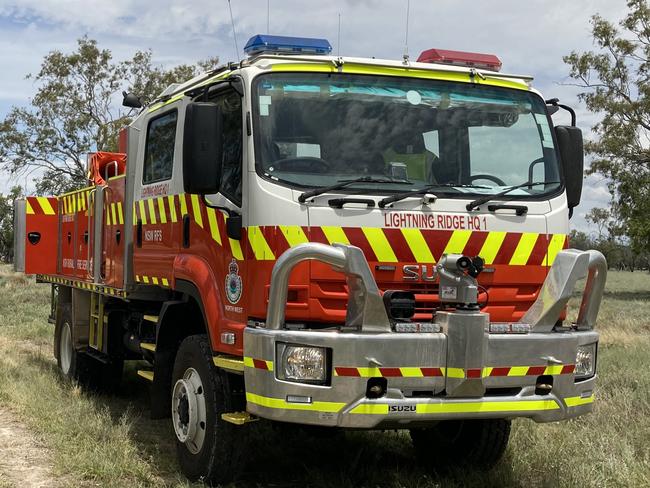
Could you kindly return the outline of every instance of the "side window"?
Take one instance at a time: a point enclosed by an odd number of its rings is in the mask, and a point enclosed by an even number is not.
[[[142,184],[147,184],[170,179],[172,176],[177,120],[177,111],[175,110],[151,120],[148,125]]]
[[[221,109],[223,121],[223,147],[222,170],[222,180],[220,192],[235,203],[241,206],[242,196],[242,142],[243,134],[241,97],[237,93],[230,91],[228,93],[219,95],[214,101],[218,104]]]

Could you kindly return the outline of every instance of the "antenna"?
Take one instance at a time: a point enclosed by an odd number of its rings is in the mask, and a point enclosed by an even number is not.
[[[267,0],[267,34],[270,34],[270,0]]]
[[[339,11],[338,16],[338,25],[337,44],[337,56],[340,57],[341,36],[341,14]]]
[[[232,1],[228,0],[228,3],[231,21],[233,33],[234,42],[236,54],[236,58],[238,62],[240,58],[240,56],[238,46],[236,33],[233,15],[232,11],[231,2]]]
[[[404,64],[408,64],[409,57],[408,50],[408,43],[409,29],[410,7],[410,0],[407,0],[406,18],[405,39],[405,51],[403,56],[404,62]]]

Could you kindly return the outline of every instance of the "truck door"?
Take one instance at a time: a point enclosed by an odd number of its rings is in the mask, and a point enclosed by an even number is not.
[[[140,145],[137,161],[134,202],[134,222],[135,226],[134,247],[134,273],[136,282],[165,286],[169,286],[174,259],[179,250],[181,237],[183,214],[186,210],[186,203],[182,188],[182,145],[178,105],[177,102],[152,113],[147,123],[144,144]]]

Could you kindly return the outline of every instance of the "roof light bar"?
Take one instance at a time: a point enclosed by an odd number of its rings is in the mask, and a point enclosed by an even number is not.
[[[499,72],[502,66],[500,59],[496,55],[437,49],[433,48],[422,52],[416,61],[420,62],[448,64],[456,66],[469,67]]]
[[[326,55],[332,52],[332,45],[325,39],[307,38],[267,35],[255,35],[249,39],[243,50],[250,56],[264,53],[287,54],[307,54]]]

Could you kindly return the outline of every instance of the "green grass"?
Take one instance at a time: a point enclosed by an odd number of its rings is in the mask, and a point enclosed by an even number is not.
[[[329,438],[312,437],[301,431],[274,428],[262,422],[254,423],[244,473],[233,486],[307,486],[328,487],[351,486],[425,487],[497,486],[501,487],[650,486],[650,318],[650,275],[644,273],[610,272],[598,328],[602,335],[599,356],[599,379],[594,413],[571,421],[541,425],[525,420],[515,420],[506,458],[490,473],[454,472],[441,477],[424,471],[414,462],[414,452],[405,432],[350,432]],[[172,431],[167,420],[149,421],[147,390],[135,374],[135,366],[128,367],[122,390],[115,396],[91,395],[61,380],[52,357],[52,327],[46,320],[49,313],[49,287],[14,274],[5,267],[0,269],[0,404],[18,414],[52,451],[55,475],[64,476],[67,484],[94,486],[188,486],[176,466]],[[0,472],[0,487],[9,484]]]

